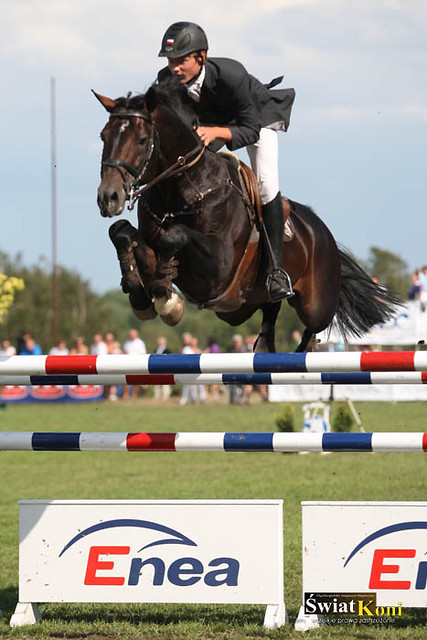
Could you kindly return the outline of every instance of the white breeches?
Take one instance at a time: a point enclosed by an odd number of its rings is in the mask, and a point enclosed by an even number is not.
[[[252,168],[256,175],[259,184],[261,200],[262,205],[269,203],[274,199],[279,191],[278,156],[278,134],[276,130],[269,128],[261,128],[260,133],[259,140],[255,143],[246,147],[247,152],[249,156]]]

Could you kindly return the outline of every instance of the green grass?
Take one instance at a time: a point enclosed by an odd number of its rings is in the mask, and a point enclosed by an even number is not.
[[[301,601],[301,500],[426,500],[427,459],[422,453],[355,453],[295,455],[263,453],[109,453],[1,452],[0,457],[1,505],[0,514],[0,606],[4,614],[0,621],[0,637],[11,638],[118,638],[129,639],[156,638],[201,639],[291,638],[302,637],[292,629]],[[38,625],[11,630],[7,624],[18,599],[18,499],[203,499],[263,499],[282,498],[284,503],[285,599],[291,623],[276,631],[266,631],[262,625],[264,608],[252,606],[122,605],[40,604],[43,621]],[[246,406],[158,406],[151,400],[142,401],[42,407],[16,406],[0,411],[0,429],[15,431],[275,431],[274,417],[281,405],[265,404]],[[422,403],[356,403],[366,431],[426,431],[426,406]],[[351,627],[331,626],[311,631],[310,638],[375,638],[381,640],[420,640],[426,636],[426,611],[412,608],[395,625],[384,628],[361,625]],[[303,425],[301,407],[297,406],[296,425]]]

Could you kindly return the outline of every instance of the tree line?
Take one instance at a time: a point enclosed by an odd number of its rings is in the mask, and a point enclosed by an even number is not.
[[[56,314],[57,338],[64,339],[70,347],[77,336],[83,336],[86,343],[90,344],[95,333],[113,332],[119,342],[124,343],[130,328],[137,328],[145,342],[149,353],[155,350],[158,336],[163,335],[168,339],[169,349],[173,352],[179,351],[182,333],[187,332],[198,337],[200,348],[206,348],[210,338],[214,338],[223,351],[231,345],[233,334],[237,332],[245,336],[258,333],[261,321],[261,312],[256,312],[252,318],[239,327],[231,327],[218,319],[213,312],[205,310],[201,311],[187,302],[183,320],[175,327],[168,327],[158,318],[143,323],[134,316],[128,303],[127,296],[118,289],[111,290],[101,296],[92,290],[89,282],[77,272],[58,266],[57,275],[58,304]],[[25,331],[31,333],[46,353],[53,345],[53,293],[51,269],[45,258],[32,266],[25,265],[20,254],[13,256],[0,252],[0,272],[23,279],[25,288],[17,293],[13,304],[6,317],[0,325],[0,340],[8,339],[15,344],[19,336]],[[381,283],[405,299],[410,285],[410,276],[407,265],[398,255],[377,247],[371,247],[367,262],[361,265]],[[302,326],[294,311],[284,303],[277,324],[277,349],[283,351],[292,350],[294,346],[292,336],[293,330],[301,330]]]

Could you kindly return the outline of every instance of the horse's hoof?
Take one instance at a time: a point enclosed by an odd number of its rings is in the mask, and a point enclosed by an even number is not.
[[[170,326],[174,326],[180,322],[184,312],[184,302],[174,291],[169,298],[154,298],[154,306],[157,313],[158,313],[162,320],[166,324]]]

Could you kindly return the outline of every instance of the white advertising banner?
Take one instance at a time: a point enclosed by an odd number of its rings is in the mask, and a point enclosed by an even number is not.
[[[427,607],[427,502],[302,502],[303,537],[303,593],[306,603],[311,594],[376,593],[376,604],[383,607]],[[306,606],[306,614],[315,613],[313,604],[313,610]]]
[[[427,341],[427,311],[426,306],[418,301],[407,301],[399,310],[393,318],[384,324],[378,325],[372,329],[369,333],[360,337],[350,336],[348,338],[347,343],[351,345],[417,345],[420,340]],[[338,331],[334,330],[330,332],[327,330],[317,335],[322,344],[328,343],[339,344],[344,342],[344,338]]]
[[[165,602],[188,603],[240,603],[283,604],[283,505],[281,500],[237,501],[24,501],[20,501],[19,602]]]

